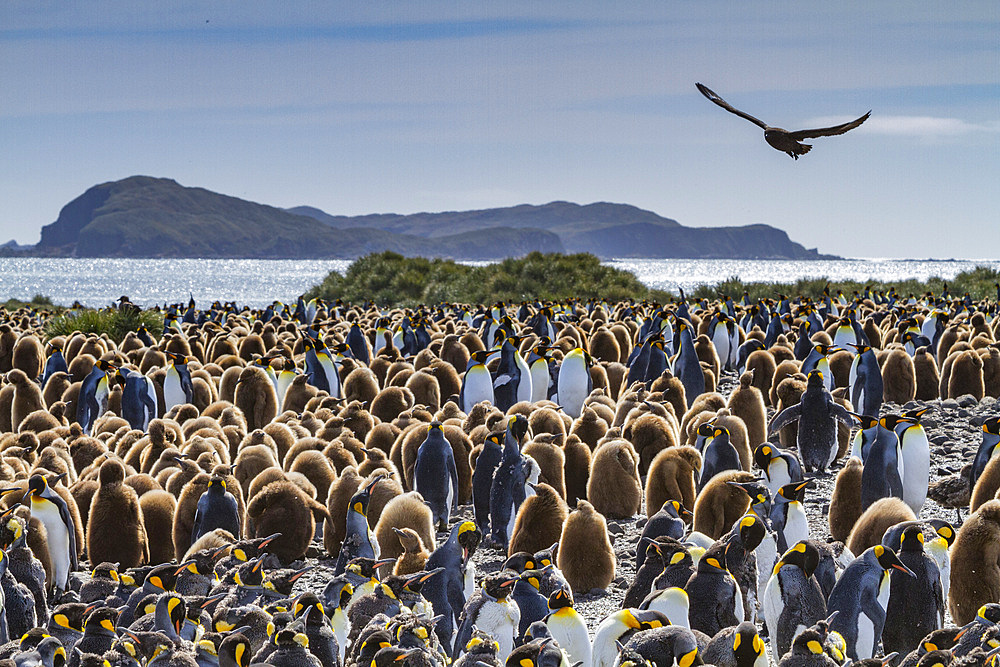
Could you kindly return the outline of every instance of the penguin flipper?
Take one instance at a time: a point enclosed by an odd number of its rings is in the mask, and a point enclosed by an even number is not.
[[[830,400],[829,405],[829,414],[836,419],[850,428],[854,426],[855,422],[848,411],[840,404],[833,400]]]
[[[76,525],[69,510],[68,506],[57,493],[53,491],[52,494],[58,501],[56,504],[59,510],[60,518],[67,527],[67,532],[72,570],[77,570],[79,565],[78,560]]]
[[[801,413],[801,403],[791,406],[787,408],[773,418],[768,429],[768,437],[772,436],[782,428],[798,420]]]

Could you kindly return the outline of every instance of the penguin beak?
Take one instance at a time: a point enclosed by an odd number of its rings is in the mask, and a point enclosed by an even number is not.
[[[282,536],[282,533],[279,532],[266,537],[263,541],[259,544],[258,549],[262,549],[276,539]]]
[[[890,566],[893,568],[904,573],[913,578],[916,578],[916,574],[911,570],[901,563],[894,563]]]
[[[396,558],[387,558],[385,559],[376,560],[374,564],[376,568],[380,567],[384,565],[392,564],[396,562]]]

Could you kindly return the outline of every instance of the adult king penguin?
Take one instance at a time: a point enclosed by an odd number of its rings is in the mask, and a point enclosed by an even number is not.
[[[131,428],[143,431],[147,430],[150,420],[157,418],[157,398],[154,383],[138,371],[130,370],[125,376],[121,404],[122,417],[128,421]]]
[[[589,371],[590,361],[589,353],[577,346],[563,359],[559,370],[557,390],[559,402],[567,414],[574,419],[579,418],[585,400],[590,394],[593,389],[593,382]]]
[[[414,489],[423,496],[432,512],[433,520],[439,531],[446,531],[451,512],[458,509],[458,475],[452,447],[444,435],[441,422],[434,421],[428,426],[425,441],[419,446],[413,476]]]
[[[798,404],[787,408],[773,418],[768,431],[768,438],[773,437],[780,429],[794,421],[798,421],[797,442],[800,461],[807,471],[824,471],[833,461],[836,456],[838,444],[837,437],[837,420],[851,427],[854,422],[849,412],[835,401],[825,386],[822,372],[815,370],[809,374],[806,388]]]
[[[857,352],[851,367],[849,381],[851,403],[858,412],[868,415],[877,416],[882,405],[884,388],[881,370],[875,354],[871,347],[865,344],[853,345]]]
[[[46,544],[53,570],[51,588],[61,592],[69,589],[69,574],[78,567],[78,556],[76,527],[68,507],[62,497],[51,489],[45,477],[40,474],[34,474],[29,479],[28,488],[23,500],[30,500],[31,515],[37,518],[45,526],[47,535]]]
[[[187,366],[188,359],[183,355],[167,351],[167,355],[169,362],[163,382],[164,414],[170,411],[174,406],[193,402],[193,387],[190,372]]]
[[[469,413],[474,405],[480,402],[487,402],[494,405],[494,398],[493,381],[486,365],[490,352],[485,350],[479,350],[472,354],[466,368],[459,396],[459,406],[463,412]]]
[[[107,407],[110,374],[117,368],[108,361],[98,360],[81,384],[77,402],[77,420],[85,434],[90,434],[94,423]]]
[[[854,560],[843,572],[831,592],[828,601],[828,613],[837,612],[836,616],[830,623],[830,630],[839,632],[846,642],[846,654],[853,660],[872,658],[882,635],[890,592],[890,571],[894,569],[911,576],[916,576],[899,559],[893,551],[879,544],[868,549]]]

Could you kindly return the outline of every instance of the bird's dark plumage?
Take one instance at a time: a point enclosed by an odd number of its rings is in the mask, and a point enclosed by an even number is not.
[[[791,157],[795,159],[811,150],[811,145],[800,143],[804,139],[831,136],[842,134],[861,125],[869,118],[871,111],[852,121],[831,127],[793,131],[788,131],[781,128],[769,126],[759,119],[733,107],[713,91],[700,83],[695,83],[698,90],[711,101],[724,109],[753,123],[763,129],[767,143],[776,149],[786,153]]]

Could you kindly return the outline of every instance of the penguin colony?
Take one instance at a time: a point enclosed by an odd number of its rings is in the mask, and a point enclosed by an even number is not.
[[[43,332],[47,312],[0,310],[0,613],[0,661],[20,667],[250,667],[422,667],[433,665],[621,667],[908,665],[996,665],[1000,632],[1000,416],[984,419],[974,458],[943,493],[968,515],[953,522],[921,516],[930,488],[930,441],[912,400],[1000,397],[997,302],[944,295],[905,298],[895,293],[829,294],[821,298],[678,300],[668,304],[594,301],[423,307],[406,311],[305,300],[254,310],[228,304],[166,306],[163,332],[136,330],[121,341],[80,333],[48,339]],[[841,467],[827,511],[833,542],[811,532],[805,511],[816,482]],[[589,623],[574,606],[614,585],[628,588],[622,608]],[[612,545],[622,521],[637,519],[643,533],[625,569]]]

